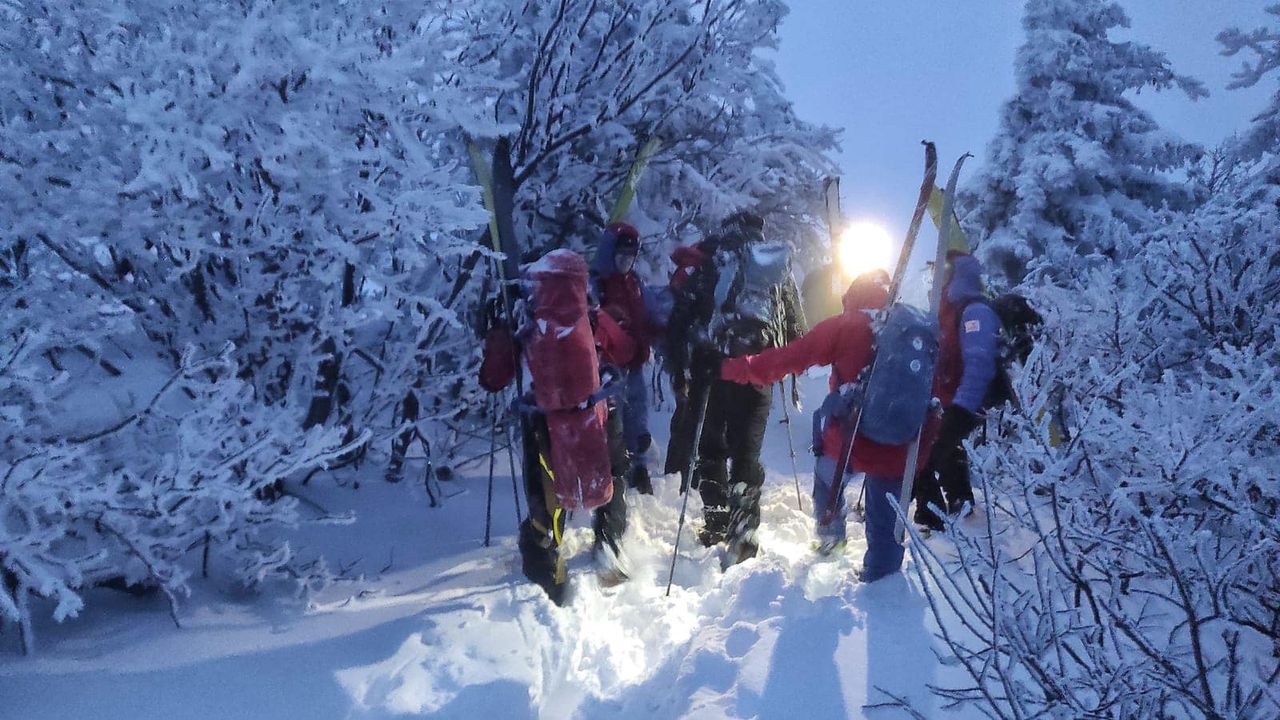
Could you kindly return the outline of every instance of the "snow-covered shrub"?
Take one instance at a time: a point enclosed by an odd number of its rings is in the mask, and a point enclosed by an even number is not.
[[[90,430],[71,429],[60,437],[40,435],[60,421],[47,415],[47,407],[77,402],[85,389],[68,380],[66,371],[47,379],[33,376],[37,363],[8,363],[0,376],[7,419],[17,421],[0,438],[5,454],[0,470],[0,619],[18,623],[26,650],[33,646],[31,597],[53,600],[53,618],[74,617],[83,606],[83,590],[104,583],[164,592],[177,624],[177,598],[188,591],[187,581],[197,558],[219,561],[248,587],[277,576],[307,584],[325,579],[322,566],[300,575],[288,542],[280,538],[280,529],[297,523],[294,498],[269,499],[271,486],[278,480],[333,460],[344,451],[338,429],[297,432],[296,423],[258,403],[251,387],[235,377],[230,345],[213,356],[182,355],[178,369],[151,392],[149,399],[115,422]]]
[[[1274,188],[1261,184],[1240,199],[1221,198],[1125,246],[1129,262],[1098,268],[1069,287],[1045,286],[1033,291],[1048,320],[1046,333],[1018,381],[1025,409],[991,421],[987,443],[972,448],[974,482],[986,499],[989,532],[955,534],[960,564],[952,567],[922,547],[921,568],[936,588],[931,600],[952,606],[958,621],[943,628],[947,642],[972,679],[972,685],[942,692],[993,717],[1270,717],[1280,713],[1280,365],[1275,343],[1276,306],[1280,299],[1280,220]]]
[[[485,236],[487,216],[468,161],[468,139],[485,150],[507,136],[518,187],[514,218],[524,249],[566,239],[564,217],[600,220],[610,209],[640,143],[655,134],[665,141],[639,193],[636,218],[677,234],[740,205],[769,200],[782,234],[801,241],[834,134],[797,121],[766,58],[786,6],[776,0],[651,3],[401,0],[372,3],[282,3],[229,0],[87,0],[74,3],[0,3],[0,203],[6,220],[0,241],[0,559],[4,572],[4,616],[30,628],[32,597],[53,598],[58,618],[75,613],[88,585],[107,579],[142,580],[176,597],[184,590],[196,542],[249,578],[293,570],[279,527],[295,521],[291,500],[263,503],[275,481],[399,441],[388,471],[395,476],[407,433],[417,432],[435,456],[453,453],[473,421],[475,343],[464,319],[496,257]],[[109,377],[148,391],[104,416],[81,418],[75,406]],[[167,390],[152,404],[148,392],[167,381]]]
[[[343,439],[348,453],[370,438],[370,426],[390,437],[393,407],[414,387],[457,408],[470,349],[451,308],[467,283],[453,268],[476,244],[462,234],[484,223],[477,191],[446,140],[465,122],[491,129],[474,97],[489,91],[447,66],[449,45],[462,39],[437,18],[441,5],[329,6],[225,2],[92,2],[6,5],[0,35],[0,200],[7,221],[0,242],[0,400],[5,420],[0,438],[0,566],[4,567],[4,617],[29,625],[32,595],[57,599],[55,618],[75,614],[85,588],[104,579],[146,580],[174,597],[184,589],[195,540],[249,581],[296,570],[280,528],[295,521],[292,500],[264,503],[264,486],[328,463]],[[117,409],[123,424],[100,437],[76,415],[106,374],[142,387],[171,378],[163,398]],[[343,372],[349,359],[369,373]]]

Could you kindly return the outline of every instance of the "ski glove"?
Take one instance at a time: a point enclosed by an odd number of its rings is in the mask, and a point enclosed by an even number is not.
[[[741,384],[753,384],[751,377],[751,370],[746,358],[728,358],[721,363],[720,372],[720,376],[722,379]]]
[[[938,435],[931,452],[931,458],[936,460],[942,454],[960,446],[961,442],[979,425],[979,418],[973,413],[963,407],[953,404],[944,411]],[[932,466],[936,467],[936,462],[931,462]]]

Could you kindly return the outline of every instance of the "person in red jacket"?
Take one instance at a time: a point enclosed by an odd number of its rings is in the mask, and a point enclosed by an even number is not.
[[[643,494],[652,494],[652,485],[644,456],[653,442],[648,426],[649,407],[648,402],[649,391],[643,368],[650,358],[650,350],[655,333],[654,324],[645,300],[645,288],[635,269],[639,248],[639,233],[635,227],[624,222],[607,225],[598,243],[592,267],[595,290],[601,309],[610,315],[635,345],[630,361],[618,364],[623,373],[624,390],[619,400],[625,439],[632,458],[630,485]]]
[[[524,575],[545,590],[552,601],[559,605],[566,601],[566,585],[559,553],[565,514],[556,512],[560,506],[553,488],[546,460],[551,443],[545,417],[539,413],[520,413],[520,424],[523,452],[524,491],[529,514],[519,528],[518,544]],[[627,510],[624,493],[631,460],[623,436],[622,420],[615,398],[608,398],[607,441],[613,489],[611,500],[594,510],[593,527],[595,542],[593,550],[603,578],[625,579],[626,572],[617,562],[617,547],[627,528]],[[528,324],[516,333],[500,318],[487,330],[478,377],[481,387],[491,393],[499,392],[513,382],[521,361],[529,361],[523,350]],[[637,345],[607,311],[591,307],[588,311],[596,350],[601,364],[620,368],[635,360]]]
[[[874,333],[871,323],[873,313],[885,307],[889,278],[882,270],[857,277],[844,294],[842,313],[817,323],[810,331],[783,347],[768,350],[756,355],[725,360],[720,368],[723,380],[766,386],[814,366],[831,365],[830,386],[832,393],[823,407],[830,410],[842,387],[855,382],[873,357]],[[877,444],[859,433],[854,442],[848,473],[865,473],[867,549],[861,577],[866,583],[899,571],[904,551],[895,534],[896,516],[885,494],[900,495],[907,452],[907,447]],[[845,437],[843,412],[832,412],[821,436],[814,476],[813,499],[820,553],[830,553],[845,541],[846,527],[843,493],[838,494],[834,510],[828,507],[834,476]],[[826,515],[833,518],[828,524],[821,524]]]

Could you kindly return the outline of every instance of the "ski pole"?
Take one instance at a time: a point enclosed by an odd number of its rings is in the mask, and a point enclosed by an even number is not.
[[[797,505],[800,512],[804,513],[800,484],[796,462],[796,455],[790,423],[789,411],[787,407],[787,399],[782,381],[777,384],[782,401],[783,420],[780,422],[786,426],[790,457],[797,498]]]
[[[669,597],[674,574],[680,540],[687,509],[688,499],[692,489],[692,476],[696,464],[700,439],[703,428],[710,392],[710,383],[704,383],[704,387],[699,389],[700,394],[698,412],[696,418],[692,442],[692,446],[686,468],[686,476],[689,487],[684,493],[679,518],[666,592],[666,596]]]
[[[504,425],[507,442],[507,452],[511,476],[513,491],[513,497],[517,519],[517,529],[523,520],[523,517],[520,500],[520,494],[516,477],[517,471],[514,458],[514,439],[511,422],[507,422],[502,424]]]
[[[490,399],[491,430],[490,435],[491,443],[489,459],[488,488],[486,506],[484,539],[483,543],[484,547],[489,547],[491,538],[491,515],[493,495],[493,485],[496,455],[496,441],[497,407],[496,400]]]

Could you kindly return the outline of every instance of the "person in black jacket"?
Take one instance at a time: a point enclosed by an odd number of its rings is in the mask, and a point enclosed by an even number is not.
[[[707,407],[693,480],[704,502],[704,525],[698,536],[706,547],[727,541],[726,567],[754,556],[758,549],[759,502],[764,473],[759,457],[772,399],[772,388],[738,384],[718,378],[722,359],[755,354],[769,348],[782,346],[804,333],[805,324],[785,245],[765,242],[763,218],[753,212],[737,212],[723,222],[720,236],[705,241],[700,248],[707,258],[677,295],[668,329],[668,365],[675,387],[688,386],[685,408],[700,408],[702,393],[707,393]],[[686,411],[669,449],[667,468],[683,468],[689,456],[673,457],[680,449],[677,437],[691,437],[697,419]]]

